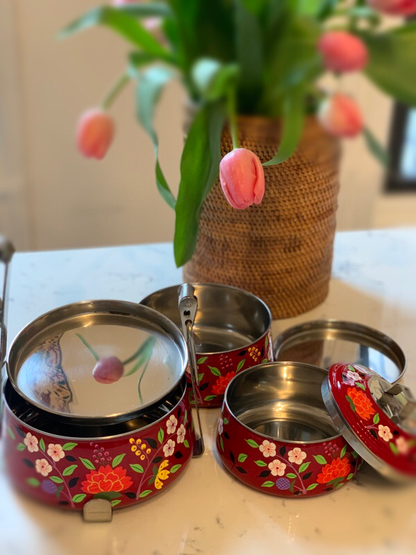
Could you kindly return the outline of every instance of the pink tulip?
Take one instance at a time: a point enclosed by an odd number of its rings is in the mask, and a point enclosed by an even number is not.
[[[115,6],[121,6],[129,4],[134,4],[139,3],[142,1],[140,0],[113,0],[112,4]]]
[[[322,53],[325,67],[335,72],[345,72],[361,70],[365,67],[368,59],[368,53],[365,44],[357,37],[345,31],[330,31],[323,34],[320,39],[318,45],[318,50]]]
[[[244,148],[237,148],[226,155],[222,160],[220,166],[220,178],[222,189],[226,198],[233,208],[240,209],[244,209],[253,204],[260,204],[263,198],[265,189],[265,180],[263,167],[258,157],[252,152]]]
[[[99,108],[95,108],[84,112],[78,123],[76,136],[78,148],[84,156],[92,158],[101,159],[104,157],[112,141],[114,133],[114,123],[112,119],[106,112]]]
[[[124,367],[122,362],[116,357],[113,356],[100,359],[95,366],[93,370],[93,376],[98,383],[105,384],[111,384],[117,382],[123,375],[124,371]]]
[[[407,16],[416,15],[416,0],[367,0],[368,4],[373,8],[384,13],[392,15],[403,16]]]
[[[340,93],[335,93],[324,101],[321,106],[319,112],[318,117],[323,127],[332,135],[342,137],[353,137],[357,135],[362,131],[363,125],[363,119],[359,107],[351,97]]]

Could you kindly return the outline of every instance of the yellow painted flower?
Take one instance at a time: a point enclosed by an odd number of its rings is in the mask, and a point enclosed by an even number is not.
[[[163,484],[162,480],[167,480],[169,477],[170,473],[171,472],[165,468],[169,465],[169,461],[165,459],[160,465],[155,479],[155,488],[160,490],[163,486]]]
[[[150,454],[151,453],[151,449],[149,447],[146,451],[147,454]]]
[[[135,441],[134,438],[129,438],[129,442],[130,444],[134,444]]]
[[[139,437],[136,441],[137,444],[140,444],[141,443],[141,439]]]
[[[133,452],[137,451],[137,446],[133,445],[131,448],[132,453]]]

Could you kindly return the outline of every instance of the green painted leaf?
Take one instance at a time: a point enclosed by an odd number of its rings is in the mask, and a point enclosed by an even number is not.
[[[183,426],[186,426],[188,418],[188,412],[189,411],[185,410],[184,420],[183,424],[185,425]]]
[[[296,474],[292,473],[288,473],[287,472],[286,477],[291,479],[295,479],[297,478]]]
[[[112,500],[111,502],[111,506],[114,507],[121,503],[121,500]]]
[[[79,465],[73,464],[64,469],[62,473],[64,477],[65,476],[69,476],[72,475],[75,470],[78,466]]]
[[[29,477],[26,481],[28,484],[34,487],[38,487],[40,484],[39,480],[35,478]]]
[[[353,458],[356,459],[358,458],[358,453],[354,451],[352,453]]]
[[[120,492],[100,492],[96,494],[94,494],[94,498],[110,500],[117,498],[118,498],[122,495],[121,494]]]
[[[45,443],[43,438],[41,438],[39,442],[39,446],[42,452],[45,452]]]
[[[252,439],[245,439],[245,440],[248,444],[249,445],[254,448],[258,448],[260,446]]]
[[[205,401],[210,401],[216,398],[218,396],[214,395],[209,395],[205,397],[204,400]]]
[[[359,388],[365,391],[366,389],[366,387],[364,386],[365,385],[359,382],[355,382],[357,383],[355,385]]]
[[[355,373],[356,371],[356,370],[352,365],[348,365],[347,367],[350,371]]]
[[[164,439],[164,430],[161,428],[160,427],[158,434],[158,440],[160,444],[162,444]]]
[[[177,464],[173,466],[172,466],[170,470],[171,473],[176,473],[179,468],[181,468],[182,465],[181,464]]]
[[[49,476],[49,479],[53,482],[59,484],[63,483],[63,481],[60,477],[56,476]]]
[[[131,469],[137,473],[143,473],[144,471],[143,467],[139,464],[130,464]]]
[[[316,488],[316,486],[317,488],[319,484],[317,483],[312,483],[314,484],[310,484],[307,488],[306,487],[307,491],[310,491]]]
[[[270,481],[265,481],[261,486],[261,487],[265,487],[269,488],[274,486],[274,482]]]
[[[221,372],[217,369],[219,368],[209,366],[208,367],[213,375],[217,376],[217,377],[221,376]]]
[[[229,422],[227,418],[225,417],[223,420],[223,424],[226,425],[228,425]]]
[[[241,462],[242,463],[247,459],[248,455],[243,453],[240,453],[238,456],[238,462]]]
[[[118,455],[113,459],[112,466],[113,468],[117,467],[122,461],[126,454],[124,453]]]
[[[299,471],[301,473],[305,472],[308,468],[310,464],[310,462],[306,462],[304,463],[300,466]]]
[[[81,458],[79,458],[82,463],[86,468],[91,470],[95,470],[95,466],[94,465],[89,459],[83,458],[79,457]]]
[[[345,482],[344,482],[337,484],[335,487],[335,489],[339,489],[345,485]]]
[[[267,463],[261,460],[256,460],[255,463],[257,466],[262,467],[266,467],[267,465]]]
[[[16,448],[19,451],[24,451],[26,449],[26,445],[23,443],[19,443]]]
[[[220,436],[220,445],[223,452],[224,450],[224,445],[222,436]]]
[[[267,350],[269,343],[269,337],[267,333],[265,340],[265,350]]]
[[[380,418],[379,413],[377,413],[373,418],[373,423],[377,425],[378,423],[379,425]]]
[[[62,491],[64,487],[64,485],[63,487],[62,485],[58,487],[55,493],[55,497],[58,499],[59,499]]]
[[[62,448],[63,448],[64,451],[69,451],[75,448],[78,444],[73,442],[67,442],[69,443],[65,443]]]
[[[202,373],[198,375],[198,379],[199,383],[201,383],[204,376],[204,374]]]
[[[351,410],[354,412],[355,412],[355,406],[353,401],[347,394],[345,397],[348,402],[349,402]]]
[[[327,464],[327,462],[324,456],[320,455],[314,455],[315,460],[320,464],[323,465]]]
[[[389,447],[390,445],[391,450],[395,455],[399,455],[399,452],[396,446],[393,442],[389,442]]]
[[[87,494],[77,494],[73,496],[72,501],[75,503],[79,503],[83,501],[85,499],[86,495]]]
[[[208,357],[200,357],[202,358],[198,359],[197,363],[198,365],[200,364],[204,364],[206,361]]]
[[[16,437],[13,431],[9,425],[7,428],[7,430],[8,434],[13,441],[14,439],[15,441]]]
[[[243,360],[242,360],[238,363],[236,373],[240,371],[243,367],[246,361],[244,358]]]
[[[347,480],[351,480],[354,476],[354,474],[352,473],[350,473],[347,478]]]
[[[141,492],[139,496],[139,498],[143,498],[147,496],[152,493],[152,490],[146,490],[142,492]]]
[[[340,454],[340,458],[343,458],[345,456],[347,448],[346,444],[342,449]]]
[[[187,448],[189,448],[189,444],[188,440],[185,439],[184,442],[184,446]]]

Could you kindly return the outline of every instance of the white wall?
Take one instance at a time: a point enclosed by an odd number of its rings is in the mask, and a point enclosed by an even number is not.
[[[172,240],[174,225],[174,213],[158,195],[154,181],[153,149],[150,141],[135,121],[133,87],[126,89],[111,111],[117,121],[117,136],[106,158],[100,162],[83,159],[74,147],[74,128],[79,115],[84,109],[96,104],[124,68],[125,54],[129,49],[121,39],[106,29],[90,30],[65,41],[58,41],[55,34],[67,23],[96,4],[96,0],[0,0],[0,128],[7,130],[0,134],[0,230],[10,235],[20,249],[48,249]],[[345,142],[338,223],[338,229],[352,229],[399,224],[402,220],[401,205],[392,210],[394,203],[385,201],[380,193],[381,169],[365,151],[360,140]],[[179,176],[179,162],[182,146],[182,93],[178,84],[169,88],[158,113],[157,126],[160,131],[162,164],[169,181],[175,189]],[[380,137],[387,137],[390,102],[361,77],[351,77],[342,86],[357,95],[371,127]],[[406,202],[410,223],[414,223],[416,196]]]

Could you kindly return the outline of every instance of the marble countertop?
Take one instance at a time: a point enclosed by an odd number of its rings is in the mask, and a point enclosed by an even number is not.
[[[254,491],[233,479],[221,466],[214,448],[214,431],[219,409],[202,410],[202,421],[207,449],[202,458],[194,460],[181,478],[171,489],[140,505],[115,512],[112,523],[85,524],[78,513],[61,512],[36,503],[16,492],[9,483],[0,462],[0,554],[5,555],[76,555],[90,553],[96,555],[135,555],[216,554],[239,555],[255,553],[314,554],[338,553],[373,554],[383,553],[408,554],[416,552],[416,486],[392,486],[367,466],[360,472],[359,478],[335,493],[315,499],[284,500]],[[409,358],[405,383],[416,392],[416,227],[415,229],[337,233],[330,295],[325,303],[301,317],[273,322],[273,336],[293,324],[324,317],[351,320],[377,328],[397,340]],[[16,254],[12,265],[9,313],[9,338],[13,337],[25,324],[42,313],[61,305],[80,300],[106,298],[140,301],[144,296],[158,289],[181,281],[181,271],[174,267],[171,244],[148,245],[81,250]]]

